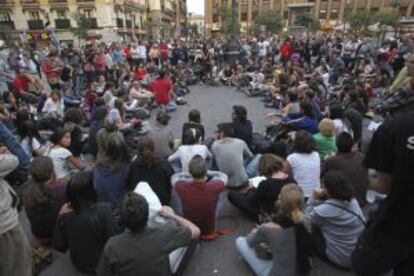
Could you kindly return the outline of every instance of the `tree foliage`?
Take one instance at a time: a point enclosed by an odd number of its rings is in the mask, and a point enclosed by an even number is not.
[[[364,30],[369,26],[376,23],[380,23],[381,25],[394,26],[398,24],[399,15],[395,11],[391,11],[373,12],[366,10],[359,10],[354,13],[348,13],[345,18],[345,21],[349,23],[352,28]]]
[[[279,33],[282,27],[282,20],[278,12],[276,11],[267,11],[257,16],[254,21],[254,31],[257,32],[260,30],[260,26],[265,26],[267,31],[271,33]]]
[[[302,26],[307,28],[312,31],[315,31],[319,29],[320,27],[320,21],[314,18],[313,14],[308,13],[304,13],[302,14],[297,15],[295,20],[294,25],[298,26]]]
[[[73,16],[76,22],[77,26],[77,28],[75,28],[71,31],[79,38],[79,40],[88,38],[88,30],[92,28],[92,23],[90,19],[86,17],[83,13],[80,13],[79,11],[75,13],[74,12]]]
[[[218,15],[220,16],[221,20],[220,28],[220,32],[226,34],[231,34],[233,29],[232,22],[232,12],[231,8],[224,6],[222,6],[218,8]],[[235,28],[239,33],[240,29],[240,26],[237,20],[237,27]]]

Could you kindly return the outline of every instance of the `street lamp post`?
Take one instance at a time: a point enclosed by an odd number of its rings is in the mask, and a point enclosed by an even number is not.
[[[237,0],[232,0],[232,12],[231,16],[232,27],[231,31],[233,38],[237,38],[238,32],[240,30],[237,30],[238,26],[238,7],[236,1]]]

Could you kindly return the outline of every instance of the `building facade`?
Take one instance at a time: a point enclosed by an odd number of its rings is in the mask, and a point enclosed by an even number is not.
[[[333,26],[342,22],[346,11],[354,12],[358,10],[365,9],[373,11],[380,11],[388,9],[395,9],[403,16],[414,16],[414,0],[236,0],[238,12],[238,19],[243,32],[254,26],[254,19],[259,15],[266,11],[274,11],[280,14],[286,25],[294,21],[294,16],[299,13],[308,12],[313,14],[320,21],[323,26]],[[231,8],[232,0],[205,0],[205,28],[207,36],[219,31],[221,19],[219,15],[219,7],[226,6]]]
[[[77,45],[80,41],[74,32],[77,27],[76,13],[83,14],[89,22],[88,39],[99,39],[105,42],[119,41],[123,40],[128,42],[146,39],[152,36],[150,32],[158,32],[165,26],[158,24],[151,28],[151,23],[158,22],[155,18],[169,26],[181,25],[185,23],[186,5],[186,0],[161,0],[157,1],[147,0],[0,0],[0,36],[4,38],[21,39],[34,44],[47,44],[52,39]]]
[[[163,39],[173,37],[179,37],[186,23],[186,19],[187,9],[186,0],[149,0],[148,7],[148,22],[151,35],[151,39]]]
[[[188,23],[191,28],[195,27],[195,31],[193,28],[191,31],[192,33],[196,33],[197,35],[202,34],[204,34],[204,27],[205,19],[204,15],[199,14],[195,14],[189,13],[188,16]]]

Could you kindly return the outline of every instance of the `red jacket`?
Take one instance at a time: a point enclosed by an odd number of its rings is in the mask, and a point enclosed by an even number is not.
[[[168,44],[164,43],[165,44],[161,44],[160,48],[160,52],[161,56],[163,59],[167,59],[168,57],[169,50],[168,48]]]
[[[145,69],[137,69],[139,70],[135,71],[135,79],[138,81],[142,81],[147,73]]]
[[[184,217],[190,220],[200,228],[202,235],[206,235],[211,234],[216,231],[215,222],[216,224],[216,209],[220,193],[225,190],[225,184],[220,180],[215,179],[208,182],[198,182],[178,181],[175,185],[175,190],[177,193],[180,200]]]
[[[157,104],[167,105],[171,100],[171,95],[172,86],[171,82],[168,79],[165,78],[161,79],[157,79],[153,81],[150,85],[151,92],[152,91],[153,91]]]
[[[16,76],[13,81],[13,88],[15,93],[17,93],[17,95],[20,95],[22,91],[28,92],[29,87],[28,86],[29,81],[28,80],[26,77],[22,76]]]
[[[290,56],[292,51],[292,47],[290,43],[288,42],[289,43],[284,43],[281,48],[281,54],[282,58],[286,59]]]

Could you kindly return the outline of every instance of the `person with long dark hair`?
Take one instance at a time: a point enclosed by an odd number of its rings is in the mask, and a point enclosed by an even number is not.
[[[321,164],[320,157],[316,150],[316,144],[311,134],[305,131],[298,131],[296,134],[293,149],[293,153],[288,156],[284,169],[285,173],[292,173],[294,178],[297,183],[303,190],[306,199],[312,195],[313,190],[319,188],[321,183],[320,180]]]
[[[49,157],[43,156],[35,158],[32,162],[30,168],[30,179],[26,182],[23,196],[25,211],[31,226],[31,233],[42,243],[47,245],[51,242],[59,211],[61,207],[66,201],[66,183],[55,179],[53,162]]]
[[[212,160],[213,157],[206,145],[201,144],[202,140],[201,136],[201,132],[197,129],[187,129],[184,136],[183,145],[179,146],[175,153],[168,157],[168,161],[172,164],[176,172],[180,172],[181,171],[185,173],[189,173],[189,164],[193,157],[197,155],[201,156],[205,160]]]
[[[102,153],[98,154],[97,164],[94,169],[94,177],[95,187],[98,197],[98,201],[110,202],[114,208],[118,207],[122,198],[126,192],[126,185],[128,170],[129,169],[130,155],[123,137],[120,133],[114,133],[113,135],[109,135],[105,143],[105,146]]]
[[[127,179],[127,190],[134,190],[138,183],[143,182],[147,182],[158,197],[163,205],[167,205],[170,204],[171,198],[171,188],[172,190],[170,179],[174,172],[169,163],[165,160],[158,158],[155,153],[154,143],[152,139],[148,137],[141,137],[138,143],[138,153],[137,157],[133,162],[130,167]]]
[[[32,121],[30,120],[26,120],[21,126],[18,130],[18,134],[20,139],[20,144],[23,149],[29,158],[30,159],[34,156],[42,156],[48,147],[41,144],[41,138],[38,131],[36,124]]]
[[[278,212],[273,218],[272,221],[261,225],[255,229],[246,237],[241,237],[237,238],[236,243],[237,248],[242,257],[250,266],[256,275],[280,275],[287,276],[308,275],[311,269],[311,261],[310,263],[311,251],[310,240],[303,223],[304,215],[302,211],[304,204],[303,194],[300,188],[294,184],[288,184],[283,187],[279,195],[276,205]],[[259,251],[271,251],[271,256],[267,260],[259,258],[255,253]],[[262,250],[258,249],[254,250],[254,248],[262,248]]]
[[[90,273],[94,272],[105,244],[108,239],[119,232],[118,224],[113,215],[112,208],[109,203],[96,203],[97,199],[97,195],[93,183],[93,172],[81,172],[72,176],[67,185],[67,197],[68,203],[62,206],[53,238],[53,247],[57,250],[63,252],[69,250],[72,264],[79,270],[83,272]]]

